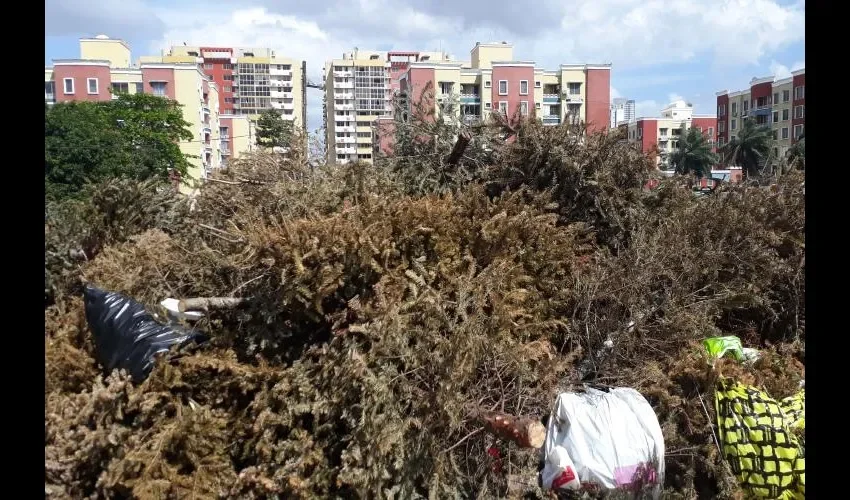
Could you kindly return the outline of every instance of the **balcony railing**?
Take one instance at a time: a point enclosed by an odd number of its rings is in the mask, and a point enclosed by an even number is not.
[[[543,103],[546,104],[558,104],[560,101],[560,96],[557,94],[544,94],[543,97]]]
[[[771,108],[769,107],[760,107],[762,108],[758,108],[749,110],[749,115],[750,117],[757,116],[769,116],[771,113]]]
[[[560,124],[561,121],[560,116],[554,115],[543,115],[542,120],[544,125],[555,125]]]
[[[481,115],[463,115],[462,119],[464,123],[468,124],[477,123],[481,121]]]

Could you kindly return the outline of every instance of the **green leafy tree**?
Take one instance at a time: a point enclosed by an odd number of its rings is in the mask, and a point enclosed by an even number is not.
[[[290,148],[292,144],[294,132],[292,122],[284,119],[278,112],[272,109],[269,109],[262,112],[257,122],[256,141],[257,145],[261,147],[270,148],[278,147],[285,148]]]
[[[770,154],[773,144],[772,132],[769,127],[755,124],[752,120],[744,120],[737,136],[722,148],[723,159],[726,164],[735,164],[741,167],[748,177],[758,175],[762,168],[770,163]]]
[[[190,124],[185,121],[179,104],[175,101],[144,94],[129,95],[124,93],[118,99],[106,102],[75,102],[61,103],[45,108],[45,187],[47,196],[52,199],[60,199],[79,195],[85,185],[112,178],[155,179],[167,181],[173,173],[184,177],[189,166],[188,157],[181,152],[178,141],[193,139],[188,128]]]
[[[698,129],[691,127],[678,141],[678,148],[670,155],[670,163],[678,174],[693,174],[701,178],[710,176],[712,166],[718,163],[718,156],[712,150],[711,146],[706,137]]]

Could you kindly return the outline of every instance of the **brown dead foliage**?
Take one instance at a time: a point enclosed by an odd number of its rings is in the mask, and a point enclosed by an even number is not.
[[[773,191],[741,186],[699,200],[672,181],[651,193],[641,190],[647,166],[629,147],[609,137],[564,144],[566,132],[520,130],[514,143],[490,154],[503,161],[475,175],[487,179],[415,195],[404,177],[379,166],[300,168],[297,161],[257,155],[235,165],[208,184],[182,225],[168,233],[151,226],[119,239],[82,267],[77,279],[132,296],[152,308],[165,297],[230,296],[251,298],[248,308],[215,312],[196,325],[213,337],[201,350],[164,356],[146,381],[135,387],[117,373],[105,377],[95,364],[79,298],[64,298],[46,310],[46,487],[55,498],[316,498],[335,497],[416,498],[536,496],[537,456],[482,432],[472,416],[479,410],[496,410],[518,415],[546,416],[558,392],[580,386],[582,376],[602,384],[635,386],[654,404],[667,439],[667,496],[732,498],[736,489],[723,470],[711,433],[713,405],[710,376],[696,340],[715,335],[736,334],[756,348],[766,339],[776,344],[753,369],[723,365],[723,374],[750,378],[779,398],[797,386],[800,367],[784,342],[804,343],[804,215],[800,179],[790,173]]]

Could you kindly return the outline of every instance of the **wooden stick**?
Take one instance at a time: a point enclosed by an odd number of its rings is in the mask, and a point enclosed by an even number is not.
[[[183,299],[179,301],[178,306],[179,312],[194,311],[208,311],[211,309],[230,309],[235,308],[247,302],[247,299],[242,298],[216,297],[202,298],[195,298]]]
[[[528,417],[519,417],[500,412],[490,411],[481,411],[475,416],[481,422],[487,431],[492,433],[502,438],[513,442],[523,448],[539,448],[543,446],[546,434],[546,428],[539,420]]]

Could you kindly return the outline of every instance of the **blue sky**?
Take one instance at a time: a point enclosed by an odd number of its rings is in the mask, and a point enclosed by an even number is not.
[[[273,47],[280,55],[307,60],[308,77],[318,81],[324,61],[355,47],[378,50],[435,50],[440,47],[463,60],[476,41],[508,41],[513,43],[515,59],[536,61],[539,66],[555,69],[559,63],[612,63],[612,95],[635,99],[639,116],[655,116],[666,103],[681,97],[695,104],[695,113],[714,114],[717,90],[745,88],[753,76],[783,75],[805,65],[804,1],[752,0],[690,0],[682,3],[665,0],[537,0],[527,3],[502,1],[394,0],[274,0],[210,2],[150,0],[46,0],[46,65],[53,59],[78,57],[78,38],[103,34],[128,41],[135,57],[154,54],[173,44],[250,46]],[[312,130],[321,126],[322,92],[308,90],[308,125]]]

